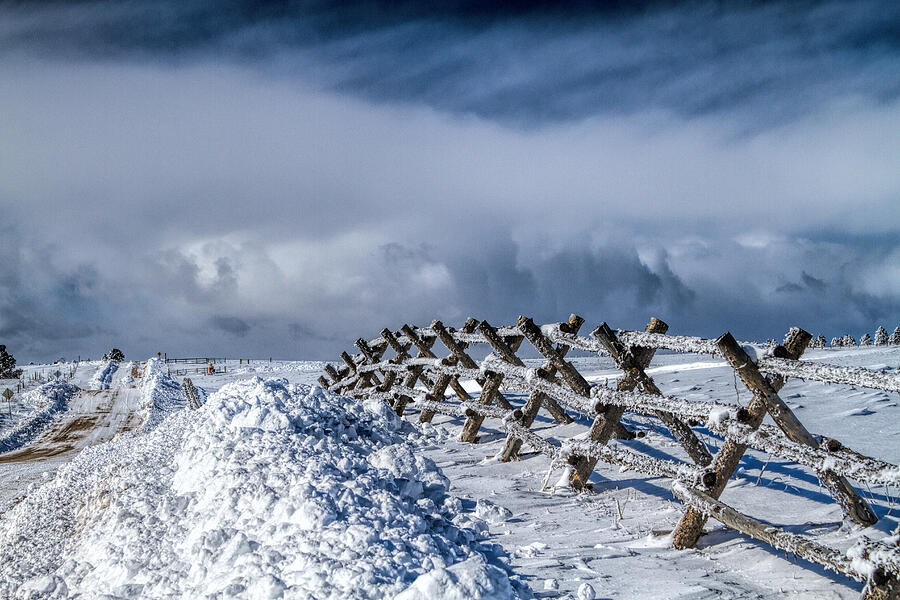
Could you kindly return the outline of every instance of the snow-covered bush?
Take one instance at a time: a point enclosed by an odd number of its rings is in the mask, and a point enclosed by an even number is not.
[[[861,346],[866,346],[872,344],[872,339],[871,337],[867,332],[860,337],[859,344]]]
[[[843,345],[843,338],[839,337],[832,337],[830,345],[833,347],[842,347]]]
[[[888,336],[886,331],[883,326],[879,326],[875,333],[874,342],[875,346],[883,346],[888,344]]]
[[[844,335],[842,341],[842,345],[846,347],[852,347],[857,345],[856,341],[854,337],[848,333]]]
[[[897,326],[894,330],[890,337],[889,341],[891,345],[900,345],[900,326]]]

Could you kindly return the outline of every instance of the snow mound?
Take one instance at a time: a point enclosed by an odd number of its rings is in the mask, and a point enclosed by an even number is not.
[[[91,390],[104,390],[110,388],[113,376],[119,367],[118,361],[108,360],[104,366],[94,375],[89,384]]]
[[[456,525],[462,510],[459,500],[447,495],[447,480],[431,460],[417,455],[405,439],[412,426],[400,420],[385,404],[344,398],[315,387],[288,384],[286,380],[256,378],[225,385],[198,411],[180,410],[141,433],[86,449],[47,483],[33,491],[0,522],[0,597],[26,598],[83,597],[146,598],[192,597],[241,598],[370,598],[501,599],[517,597],[506,572],[489,564],[480,552],[476,532]],[[150,396],[160,401],[171,400],[171,381],[157,365],[144,378],[155,378],[160,390]]]
[[[187,401],[178,382],[168,374],[164,363],[157,358],[152,358],[147,361],[144,371],[141,393],[142,401],[141,408],[146,414],[145,420],[141,427],[144,432],[153,429],[168,415],[183,408],[187,405]]]
[[[439,568],[422,575],[408,588],[396,596],[394,600],[502,600],[513,596],[513,592],[506,574],[498,568],[487,564],[483,557],[476,556],[446,568]]]
[[[33,440],[55,418],[57,414],[65,410],[71,397],[79,391],[78,387],[61,380],[53,380],[23,394],[23,403],[30,407],[34,412],[0,437],[0,453],[14,450]]]

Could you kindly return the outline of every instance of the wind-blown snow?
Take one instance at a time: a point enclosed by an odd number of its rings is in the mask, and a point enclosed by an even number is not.
[[[119,368],[119,361],[108,360],[104,366],[95,374],[90,383],[90,389],[99,390],[109,389],[112,381],[112,377]]]
[[[61,380],[54,380],[23,394],[23,403],[34,411],[0,437],[0,452],[8,452],[18,448],[28,443],[38,436],[49,423],[53,421],[57,414],[64,410],[70,398],[79,391],[78,387]]]
[[[176,408],[173,381],[152,360],[143,383],[155,427],[84,450],[50,481],[35,489],[0,522],[0,597],[27,598],[97,597],[134,598],[206,597],[289,598],[389,598],[464,598],[498,599],[530,594],[520,583],[512,584],[506,571],[489,564],[479,550],[478,531],[464,526],[473,522],[458,500],[447,495],[448,481],[431,460],[416,453],[406,440],[412,429],[380,401],[360,402],[286,380],[254,378],[232,383],[210,395],[199,411],[179,410],[162,420],[165,402]]]

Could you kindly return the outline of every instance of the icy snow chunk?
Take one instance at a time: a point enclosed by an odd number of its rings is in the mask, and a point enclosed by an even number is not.
[[[544,590],[555,590],[559,589],[559,583],[557,579],[551,578],[545,580],[543,586]]]
[[[541,542],[533,542],[533,543],[520,547],[514,552],[515,556],[523,558],[533,558],[539,555],[544,551],[550,547],[546,544]]]
[[[504,600],[516,597],[506,575],[498,568],[488,564],[482,556],[476,556],[446,568],[435,569],[418,577],[408,588],[396,596],[394,600]]]
[[[710,426],[717,427],[723,425],[730,417],[730,413],[729,409],[725,408],[718,408],[711,410],[708,418]]]
[[[512,518],[513,514],[509,509],[495,504],[485,499],[478,499],[476,503],[475,515],[491,524],[498,524]]]
[[[593,587],[588,583],[582,583],[577,590],[576,595],[577,600],[595,600],[596,596],[596,593]]]

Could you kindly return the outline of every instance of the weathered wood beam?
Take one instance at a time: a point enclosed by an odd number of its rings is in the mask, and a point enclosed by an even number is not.
[[[439,375],[437,380],[432,386],[431,399],[435,402],[440,402],[444,400],[448,384],[462,401],[468,401],[472,398],[459,382],[455,375],[445,376]],[[457,342],[450,336],[451,341],[454,345],[453,349],[442,339],[442,343],[452,351],[448,361],[454,364],[459,362],[458,354],[461,353],[474,363],[464,352],[468,345],[464,342]],[[469,316],[460,330],[467,334],[474,332],[478,324],[478,320]],[[419,417],[420,423],[432,422],[435,412],[428,410],[423,410]],[[416,340],[417,336],[408,328],[403,332],[412,340]],[[445,337],[451,334],[440,321],[435,321],[441,328]],[[442,337],[432,324],[432,329],[437,337]],[[432,359],[437,357],[431,353]],[[412,338],[409,333],[413,333]],[[475,368],[479,368],[476,363]]]
[[[419,351],[421,357],[438,358],[431,349],[436,339],[435,337],[429,337],[427,342],[422,339],[410,326],[404,325],[401,329],[401,331]],[[468,394],[461,385],[456,377],[451,377],[449,384],[457,395],[462,399],[468,398]],[[446,389],[446,384],[443,388]]]
[[[719,498],[748,448],[746,444],[726,438],[714,459],[713,466],[717,476],[716,485],[707,492],[713,498]],[[673,533],[673,544],[676,549],[692,548],[701,534],[708,516],[688,505]],[[791,328],[782,345],[785,355],[797,360],[808,346],[811,334],[798,328]],[[766,406],[763,400],[755,395],[744,410],[744,424],[755,430],[759,428],[766,415]],[[785,379],[779,376],[772,376],[769,380],[770,387],[777,391],[783,387]]]
[[[616,429],[624,412],[624,407],[599,404],[596,408],[599,413],[592,425],[589,435],[589,440],[602,444],[608,443]],[[619,342],[608,328],[603,329],[598,327],[604,337],[608,331],[615,352],[620,356],[617,362],[627,360],[630,367],[638,367],[641,373],[650,363],[656,350],[649,348],[627,348]],[[570,478],[570,483],[574,489],[584,489],[597,462],[596,458],[578,457],[573,462],[573,468]],[[639,383],[632,371],[626,371],[626,376],[617,383],[617,391],[632,391]],[[668,325],[660,319],[653,317],[648,323],[646,330],[653,333],[663,333],[668,330]]]
[[[644,372],[654,351],[648,348],[626,348],[617,338],[615,334],[604,321],[591,335],[602,343],[619,368],[625,372],[625,377],[619,382],[630,390],[636,386],[644,393],[657,396],[663,395],[653,380]],[[671,413],[657,410],[656,414],[683,447],[694,462],[701,466],[708,466],[712,461],[712,457],[705,445],[697,437],[688,425]],[[666,324],[654,318],[648,326],[648,330],[659,323]],[[646,364],[639,359],[646,359]]]
[[[565,382],[577,393],[585,397],[590,397],[590,386],[584,378],[569,362],[564,359],[562,354],[556,350],[552,343],[541,331],[530,318],[520,316],[516,325],[525,337],[557,370]]]
[[[867,579],[855,569],[851,560],[841,552],[820,544],[803,536],[788,532],[783,529],[758,521],[740,513],[709,495],[675,480],[672,487],[673,493],[694,510],[712,517],[730,527],[755,539],[763,541],[778,549],[789,551],[810,561],[821,565],[834,571],[843,573],[863,582]]]
[[[530,428],[534,422],[541,406],[545,407],[556,420],[561,423],[571,423],[572,419],[559,404],[555,399],[540,391],[534,390],[529,393],[528,399],[523,409],[523,413],[520,424],[526,429]],[[523,439],[510,435],[507,440],[506,445],[501,456],[502,462],[508,462],[517,458],[522,445]],[[578,315],[572,313],[567,322],[560,325],[561,329],[564,325],[567,333],[576,334],[585,320]],[[541,368],[540,372],[547,374],[551,378],[555,377],[556,369],[548,359]],[[561,357],[565,357],[571,347],[567,345],[557,344],[556,349]],[[524,367],[524,363],[519,359],[517,366]]]
[[[743,349],[729,333],[725,333],[717,342],[719,348],[729,363],[754,396],[762,398],[768,413],[790,440],[814,448],[819,448],[819,442],[802,424],[793,412],[779,396],[767,378],[761,374],[752,358]],[[847,480],[830,470],[817,473],[822,482],[841,507],[845,515],[858,524],[868,526],[877,522],[877,517],[862,497],[852,488]]]
[[[522,340],[522,336],[517,336],[512,340],[512,344],[509,344],[501,338],[495,329],[486,321],[481,321],[478,326],[478,330],[484,335],[488,342],[503,359],[514,364],[517,360],[519,365],[524,365],[515,354]],[[495,400],[503,407],[511,410],[512,407],[499,391],[503,378],[502,374],[494,372],[488,372],[482,392],[479,398],[479,403],[486,406],[491,405]],[[485,418],[483,414],[472,414],[465,423],[461,435],[461,441],[475,443],[478,438],[478,432]]]

